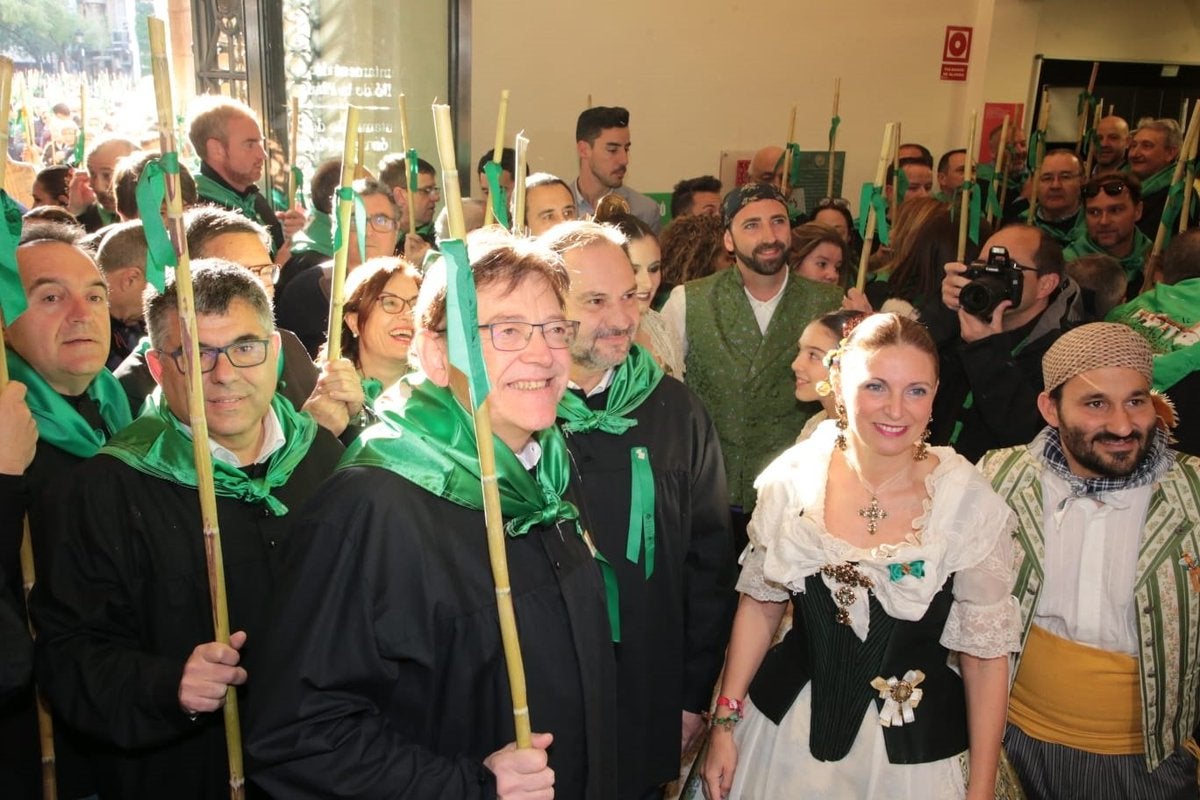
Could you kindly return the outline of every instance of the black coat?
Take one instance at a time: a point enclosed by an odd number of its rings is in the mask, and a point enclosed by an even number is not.
[[[38,628],[36,678],[61,722],[88,739],[86,752],[101,798],[228,798],[228,770],[221,712],[191,718],[179,707],[178,690],[184,664],[196,646],[214,639],[198,498],[195,490],[142,474],[111,456],[98,455],[81,466],[61,497],[62,517],[39,542],[41,574],[29,604]],[[289,535],[295,513],[336,464],[342,449],[329,433],[321,430],[286,485],[273,492],[293,513],[275,518],[262,505],[217,497],[231,628],[248,632],[243,659],[254,650],[269,624],[266,612],[274,584],[279,547]],[[253,691],[253,679],[238,694],[244,698]]]
[[[482,514],[430,494],[398,475],[380,468],[354,467],[337,472],[309,504],[290,544],[273,630],[248,666],[261,683],[250,704],[247,735],[251,779],[277,798],[393,798],[441,800],[494,797],[494,780],[481,761],[514,739],[512,708]],[[600,573],[571,523],[506,539],[513,600],[521,641],[533,732],[554,733],[550,755],[557,797],[593,800],[615,798],[615,694],[611,645]]]
[[[619,436],[600,431],[566,435],[581,489],[583,519],[597,547],[615,568],[620,588],[622,640],[616,647],[619,691],[617,708],[623,723],[618,752],[620,797],[639,797],[679,775],[681,711],[705,712],[722,664],[736,602],[735,559],[723,459],[713,422],[696,396],[677,380],[665,376],[647,399],[627,416],[639,423]],[[631,449],[647,447],[654,475],[656,548],[654,573],[646,580],[643,559],[634,564],[626,558],[631,492]],[[608,392],[585,399],[591,409],[604,409]]]

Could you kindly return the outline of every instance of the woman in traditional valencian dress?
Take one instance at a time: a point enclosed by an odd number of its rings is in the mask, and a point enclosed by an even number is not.
[[[887,313],[864,319],[829,359],[838,415],[771,464],[757,480],[758,502],[749,529],[751,542],[738,586],[741,593],[703,776],[709,798],[991,798],[994,790],[1007,698],[1009,652],[1018,648],[1018,611],[1011,597],[1010,511],[971,464],[947,448],[927,448],[923,442],[937,385],[937,359],[932,341],[921,325]],[[794,627],[781,643],[768,651],[770,640],[789,600],[794,604]]]

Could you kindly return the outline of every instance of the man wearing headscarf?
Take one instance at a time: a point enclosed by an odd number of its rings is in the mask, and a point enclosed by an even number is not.
[[[1044,389],[1037,404],[1048,424],[1029,445],[989,452],[980,463],[984,473],[1016,513],[1017,578],[1013,593],[1021,607],[1024,646],[1014,668],[1005,747],[1028,797],[1111,796],[1146,798],[1196,797],[1196,780],[1193,733],[1198,719],[1197,681],[1200,677],[1200,659],[1195,644],[1200,636],[1200,527],[1200,459],[1172,451],[1167,445],[1175,411],[1151,389],[1153,352],[1147,341],[1125,325],[1093,322],[1062,335],[1043,357]]]

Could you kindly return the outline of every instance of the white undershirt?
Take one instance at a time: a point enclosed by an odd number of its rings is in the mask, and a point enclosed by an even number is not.
[[[687,337],[685,285],[679,285],[672,290],[661,313],[669,329],[676,333],[678,341],[682,343],[683,356],[686,358],[689,343]],[[772,297],[766,300],[759,300],[750,293],[749,289],[744,287],[744,291],[756,320],[761,334],[765,336],[771,320],[789,280],[788,272],[785,267],[784,280],[779,289]]]
[[[244,464],[240,458],[232,451],[216,442],[210,436],[208,441],[210,452],[213,458],[235,467],[239,467],[261,463],[283,446],[286,442],[281,426],[273,408],[268,407],[268,412],[262,422],[264,429],[263,441],[256,457]],[[181,421],[181,427],[191,436],[191,427]]]
[[[1085,497],[1073,497],[1065,480],[1049,471],[1043,473],[1045,559],[1043,583],[1034,619],[1035,623],[1057,636],[1108,651],[1136,655],[1138,648],[1134,593],[1135,576],[1143,527],[1154,485],[1150,485]]]
[[[585,392],[585,397],[591,397],[601,393],[607,390],[611,383],[615,372],[615,368],[609,368],[604,374],[599,382],[589,391],[582,390],[582,387],[572,381],[568,381],[568,389],[573,389]]]

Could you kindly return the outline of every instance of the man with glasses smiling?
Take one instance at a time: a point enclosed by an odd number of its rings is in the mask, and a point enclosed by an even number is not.
[[[40,683],[67,729],[85,734],[101,797],[175,797],[187,792],[194,797],[228,797],[228,772],[221,709],[227,687],[248,682],[238,651],[265,631],[274,578],[297,511],[333,469],[343,449],[333,436],[275,392],[279,340],[273,326],[270,301],[250,272],[229,262],[201,259],[192,263],[204,400],[222,541],[232,637],[229,645],[214,641],[192,446],[177,295],[174,282],[146,301],[146,313],[152,346],[146,359],[161,390],[145,413],[81,467],[63,499],[63,516],[31,604],[42,649]]]
[[[1143,213],[1141,183],[1137,176],[1132,174],[1104,174],[1093,178],[1081,189],[1085,205],[1086,231],[1064,249],[1064,260],[1071,261],[1090,254],[1106,254],[1118,260],[1125,272],[1131,298],[1140,290],[1145,260],[1152,248],[1153,242],[1136,226]]]
[[[440,188],[437,184],[437,175],[433,165],[423,159],[417,159],[417,188],[414,193],[409,190],[409,167],[403,154],[389,154],[382,159],[379,165],[379,182],[387,188],[396,207],[396,217],[406,231],[395,253],[403,256],[415,265],[421,265],[429,248],[437,249],[433,225],[436,209],[441,197]],[[413,216],[417,230],[417,237],[407,232],[410,202],[413,209]]]
[[[495,454],[513,604],[520,629],[534,746],[514,749],[512,703],[498,628],[496,593],[489,566],[474,432],[463,383],[452,381],[447,342],[446,275],[440,261],[425,277],[418,297],[416,348],[421,372],[402,380],[412,391],[350,448],[338,471],[310,502],[304,524],[297,528],[278,600],[282,613],[249,665],[259,680],[247,732],[250,778],[274,797],[440,797],[470,800],[498,797],[616,798],[615,751],[617,724],[613,653],[601,574],[577,523],[578,509],[564,498],[570,473],[569,455],[555,423],[557,403],[565,391],[576,322],[564,318],[567,277],[556,255],[527,242],[470,238],[472,260]]]

